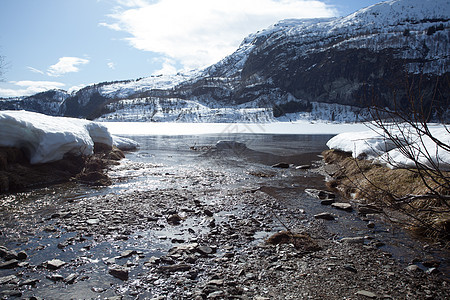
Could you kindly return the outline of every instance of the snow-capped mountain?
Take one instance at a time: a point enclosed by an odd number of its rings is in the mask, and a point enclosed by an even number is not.
[[[426,105],[437,105],[436,109],[449,110],[450,6],[450,0],[390,0],[368,7],[345,17],[330,19],[284,20],[245,38],[237,50],[219,62],[201,71],[171,76],[156,76],[135,80],[98,84],[86,87],[62,100],[58,113],[63,115],[105,120],[176,121],[207,121],[211,122],[292,120],[300,118],[351,121],[364,117],[364,107],[373,104],[392,107],[394,98],[401,103],[405,99],[406,83],[423,96]]]

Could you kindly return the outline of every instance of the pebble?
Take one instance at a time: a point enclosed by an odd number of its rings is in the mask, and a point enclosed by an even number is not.
[[[272,165],[273,168],[289,168],[290,165],[288,163],[284,162],[282,162]]]
[[[345,266],[344,264],[344,269],[351,272],[356,273],[358,272],[356,268],[352,265],[350,264],[346,264]]]
[[[36,285],[39,281],[39,279],[30,279],[23,281],[18,285],[21,286],[32,286]]]
[[[54,259],[46,262],[47,269],[54,270],[56,270],[60,268],[66,264],[67,263],[63,261],[58,259]]]
[[[64,277],[64,282],[68,284],[73,284],[76,279],[78,276],[78,274],[74,273],[73,273],[69,275],[65,278]]]
[[[405,268],[405,269],[410,272],[413,272],[422,271],[419,266],[415,265],[411,265]]]
[[[13,281],[17,281],[18,279],[18,277],[14,275],[7,275],[9,276],[0,277],[0,284],[4,284],[9,283]]]
[[[323,212],[325,213],[321,213],[314,216],[315,219],[333,220],[335,219],[333,215],[329,213]]]
[[[361,290],[357,292],[356,295],[361,296],[362,296],[373,299],[377,298],[377,295],[371,292],[363,290]]]
[[[13,259],[9,260],[5,262],[0,264],[0,269],[9,269],[17,267],[19,262],[18,261],[17,259]]]
[[[332,203],[331,206],[338,209],[350,212],[351,211],[353,210],[352,205],[348,203],[336,202],[338,203]]]
[[[125,267],[118,265],[113,265],[109,268],[108,273],[115,277],[124,281],[128,280],[129,274],[129,269]]]
[[[182,218],[177,214],[174,214],[172,215],[167,218],[167,222],[171,225],[179,225],[181,222]]]
[[[182,272],[187,271],[191,269],[191,266],[186,264],[177,264],[175,265],[171,265],[161,266],[160,269],[161,271],[166,272],[172,273],[173,272]]]

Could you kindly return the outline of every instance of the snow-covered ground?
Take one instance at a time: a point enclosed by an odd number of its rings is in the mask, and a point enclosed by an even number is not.
[[[334,149],[352,153],[352,157],[372,159],[376,162],[386,165],[391,168],[417,168],[416,161],[425,166],[433,168],[435,166],[441,170],[450,170],[450,152],[440,147],[428,136],[419,135],[416,130],[406,125],[402,126],[396,126],[389,129],[393,137],[408,149],[414,158],[413,160],[405,156],[401,146],[399,149],[396,144],[379,129],[368,130],[360,132],[351,132],[339,134],[328,141],[327,145],[330,149]],[[450,137],[449,128],[444,125],[429,125],[431,135],[446,145],[450,145]]]
[[[15,147],[23,149],[29,157],[32,164],[45,163],[59,160],[63,158],[64,154],[69,153],[80,155],[93,155],[94,143],[102,143],[110,146],[113,145],[113,137],[109,132],[106,126],[100,123],[79,119],[60,117],[53,117],[37,113],[22,111],[0,111],[0,146],[7,147]],[[119,139],[115,144],[122,146],[128,145],[132,142],[124,139]]]

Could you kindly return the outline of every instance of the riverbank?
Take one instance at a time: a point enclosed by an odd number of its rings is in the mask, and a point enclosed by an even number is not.
[[[213,154],[182,151],[178,160],[167,148],[161,147],[164,154],[152,152],[159,164],[142,161],[142,157],[151,156],[147,150],[140,150],[131,161],[126,160],[111,169],[110,175],[114,185],[96,190],[92,194],[74,195],[64,186],[44,190],[38,201],[27,200],[23,195],[10,195],[3,203],[0,221],[2,230],[0,241],[8,250],[1,265],[10,269],[0,269],[0,292],[7,297],[14,295],[26,298],[57,299],[63,296],[78,299],[104,298],[111,299],[378,299],[445,299],[450,297],[446,262],[433,258],[434,246],[419,243],[420,251],[406,261],[399,260],[398,254],[389,251],[392,239],[382,237],[392,231],[377,220],[374,228],[369,228],[356,212],[320,204],[321,200],[306,193],[305,189],[325,189],[324,178],[313,170],[320,163],[309,160],[312,169],[295,168],[292,164],[287,168],[277,168],[250,162],[231,152]],[[289,235],[274,235],[287,229],[296,235],[293,245]],[[317,217],[323,213],[331,214],[333,221]],[[151,181],[138,181],[136,173]],[[13,258],[14,254],[22,251],[27,255]],[[305,158],[297,160],[298,165],[306,163]],[[128,187],[117,190],[121,183]],[[137,184],[126,185],[135,179]],[[338,204],[343,200],[336,196]]]
[[[421,236],[436,239],[442,242],[447,248],[450,235],[450,215],[447,204],[438,198],[432,196],[430,188],[444,195],[450,193],[437,186],[437,182],[427,178],[427,174],[421,175],[417,171],[405,169],[391,169],[371,161],[360,159],[353,159],[351,153],[334,150],[323,151],[324,160],[328,165],[332,179],[327,182],[328,186],[336,189],[345,197],[362,204],[371,205],[384,212],[391,220]],[[443,176],[448,176],[448,172],[442,171]]]
[[[94,144],[94,154],[89,156],[65,154],[63,159],[53,162],[38,164],[30,164],[29,159],[22,149],[11,147],[0,147],[0,193],[23,191],[29,189],[38,188],[71,181],[100,186],[109,185],[111,181],[108,176],[106,171],[109,165],[113,165],[125,157],[124,153],[116,147],[112,147],[107,145]]]

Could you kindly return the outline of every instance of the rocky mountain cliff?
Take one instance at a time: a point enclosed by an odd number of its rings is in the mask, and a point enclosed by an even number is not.
[[[72,95],[63,97],[58,114],[70,116],[108,120],[185,121],[265,121],[275,118],[326,118],[343,121],[362,113],[360,109],[372,104],[391,107],[406,100],[406,91],[412,86],[415,93],[421,94],[426,106],[433,106],[443,112],[449,108],[450,0],[393,0],[380,3],[341,18],[329,19],[285,20],[247,37],[236,51],[221,61],[201,71],[171,76],[155,76],[138,80],[100,84],[87,87]],[[44,112],[53,114],[54,110]]]

